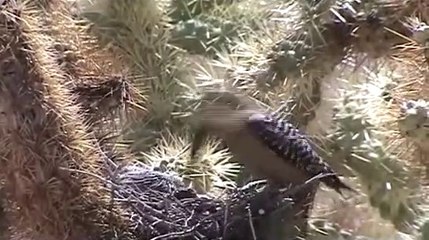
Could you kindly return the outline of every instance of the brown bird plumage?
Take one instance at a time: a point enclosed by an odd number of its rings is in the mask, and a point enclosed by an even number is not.
[[[270,114],[263,107],[244,95],[231,92],[218,92],[212,91],[206,93],[202,99],[202,102],[195,116],[199,124],[199,129],[196,134],[192,146],[191,155],[194,156],[202,143],[202,139],[208,134],[216,136],[225,141],[231,153],[255,176],[265,178],[271,182],[279,185],[290,184],[301,184],[317,175],[327,175],[319,179],[329,187],[340,193],[342,189],[354,190],[342,182],[328,164],[324,162],[312,148],[305,135],[286,121],[277,119]]]

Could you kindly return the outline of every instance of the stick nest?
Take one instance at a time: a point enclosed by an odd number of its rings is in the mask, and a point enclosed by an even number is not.
[[[274,190],[264,187],[257,183],[251,183],[241,188],[225,191],[225,198],[215,199],[205,195],[198,195],[193,189],[185,187],[182,181],[170,173],[152,170],[140,163],[135,163],[124,167],[117,167],[114,172],[118,173],[114,181],[115,199],[131,208],[129,217],[133,220],[135,230],[137,235],[146,239],[253,239],[253,234],[259,235],[258,226],[276,211],[286,208],[293,212],[293,196],[300,191],[300,187],[286,191]]]

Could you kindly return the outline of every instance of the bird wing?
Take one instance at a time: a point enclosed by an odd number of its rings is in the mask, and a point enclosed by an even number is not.
[[[319,174],[320,172],[329,171],[327,166],[312,148],[306,136],[303,134],[288,121],[278,119],[268,114],[257,113],[250,116],[247,121],[247,126],[254,136],[264,143],[268,148],[286,161],[290,161],[291,164],[299,169],[312,174]]]
[[[286,161],[304,173],[310,178],[317,177],[328,186],[341,193],[340,189],[346,189],[355,192],[356,191],[341,181],[333,170],[314,150],[306,136],[302,133],[290,123],[284,120],[279,119],[271,115],[267,114],[256,113],[251,115],[247,121],[247,125],[250,132],[272,151],[285,161]]]

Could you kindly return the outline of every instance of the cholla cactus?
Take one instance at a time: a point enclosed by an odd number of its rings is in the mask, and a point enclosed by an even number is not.
[[[387,151],[374,132],[374,126],[368,122],[368,117],[362,114],[362,110],[359,110],[359,103],[348,100],[345,103],[339,110],[334,117],[334,121],[336,125],[335,131],[331,138],[334,143],[330,146],[331,150],[331,158],[337,159],[341,158],[352,173],[356,174],[368,196],[372,206],[379,209],[380,214],[382,218],[390,220],[397,228],[403,231],[414,231],[415,225],[421,213],[419,209],[420,200],[419,193],[421,189],[418,183],[418,179],[413,179],[411,171],[398,159],[393,155]],[[346,168],[342,171],[349,171]]]
[[[204,21],[196,19],[192,19],[176,24],[176,25],[172,35],[171,43],[176,45],[186,50],[190,53],[197,54],[212,55],[223,48],[227,47],[227,43],[229,42],[229,38],[236,37],[237,33],[235,30],[235,25],[231,22],[226,22],[217,26],[210,23],[205,23]]]
[[[189,105],[187,95],[191,95],[194,88],[194,83],[187,70],[183,58],[182,51],[173,46],[169,42],[171,38],[171,28],[161,1],[124,1],[100,0],[94,1],[94,5],[82,9],[82,15],[91,21],[93,32],[99,36],[101,42],[111,46],[111,50],[126,61],[130,67],[130,71],[137,77],[134,81],[135,86],[147,96],[143,104],[147,109],[147,117],[132,126],[127,133],[124,141],[131,144],[135,151],[145,150],[157,141],[165,129],[171,130],[181,127],[185,122],[182,117],[184,109]],[[99,8],[93,7],[102,4]]]
[[[170,6],[171,12],[169,15],[173,20],[175,22],[186,21],[196,17],[201,14],[209,11],[213,9],[217,5],[223,4],[227,4],[233,2],[230,0],[171,0]]]
[[[109,192],[104,181],[93,176],[102,176],[104,168],[101,160],[103,153],[90,128],[85,123],[85,118],[81,112],[81,106],[75,103],[76,98],[72,92],[72,82],[67,78],[54,57],[55,53],[50,47],[54,45],[54,39],[45,31],[35,31],[35,29],[44,29],[48,17],[45,6],[39,6],[40,2],[25,2],[23,6],[16,7],[15,1],[2,2],[0,13],[0,45],[5,47],[1,49],[0,72],[2,81],[0,91],[2,119],[0,123],[1,168],[0,175],[3,190],[6,195],[8,212],[11,212],[11,224],[18,235],[17,239],[64,239],[111,238],[119,232],[127,239],[134,239],[129,234],[126,221],[122,216],[121,207],[116,206],[110,209]],[[113,230],[110,226],[115,226]]]
[[[217,189],[228,188],[234,186],[234,179],[240,168],[236,163],[229,162],[231,157],[226,149],[219,150],[219,142],[212,139],[204,143],[202,151],[198,158],[190,158],[190,147],[189,143],[190,137],[186,134],[179,135],[177,134],[168,133],[160,139],[155,147],[150,151],[141,153],[144,162],[153,167],[168,170],[179,173],[186,183],[189,184],[200,193],[213,192]]]
[[[237,49],[242,48],[245,43],[236,44],[232,55],[239,55],[237,63],[232,64],[238,65],[229,72],[225,85],[229,84],[239,87],[266,102],[278,104],[282,98],[290,98],[288,108],[292,113],[297,124],[305,128],[311,120],[315,118],[314,113],[320,103],[324,81],[347,56],[364,54],[374,58],[379,58],[389,54],[392,47],[405,42],[404,37],[410,37],[410,32],[402,23],[402,6],[394,4],[386,4],[382,1],[364,2],[358,1],[300,1],[300,7],[295,1],[288,10],[301,9],[301,24],[292,26],[293,32],[274,32],[283,38],[272,40],[278,43],[271,51],[268,60],[263,56],[244,51],[237,54]],[[408,194],[418,191],[418,187],[405,185],[395,179],[394,175],[384,168],[386,164],[390,170],[398,171],[400,178],[405,179],[411,174],[386,148],[386,143],[381,144],[378,136],[374,134],[373,127],[365,118],[364,114],[358,114],[358,103],[348,103],[344,109],[349,113],[342,112],[336,115],[335,120],[340,126],[332,138],[335,142],[333,158],[342,160],[346,156],[346,161],[361,178],[367,180],[362,183],[371,196],[373,205],[379,208],[385,218],[390,219],[399,225],[413,221],[414,213],[399,214],[409,202],[413,209],[416,203],[408,199]],[[142,67],[147,62],[155,63],[143,68],[144,76],[155,77],[163,83],[155,82],[147,89],[156,90],[150,99],[153,119],[149,125],[139,126],[140,130],[152,131],[166,128],[164,123],[157,125],[161,121],[170,123],[176,121],[169,115],[182,111],[182,105],[188,104],[180,98],[189,90],[179,86],[181,78],[171,73],[178,68],[163,65],[163,61],[152,61],[152,56],[160,55],[167,59],[171,56],[169,50],[161,51],[157,48],[154,52],[137,50],[132,52],[149,52],[148,59],[143,60],[136,54],[136,58]],[[211,25],[219,26],[208,20],[210,14],[215,15],[219,13],[217,7],[198,5],[201,1],[177,1],[173,3],[193,3],[201,8],[187,15],[182,10],[179,18],[187,18],[186,21],[175,26],[181,30],[176,32],[175,41],[181,42],[183,48],[192,49],[184,46],[198,43],[201,51],[209,45],[211,40],[224,35],[223,29],[212,28]],[[257,38],[266,32],[255,30],[253,38],[249,36],[244,37],[248,43],[252,40],[259,41],[257,47],[260,52],[266,53],[266,46],[273,45]],[[164,35],[158,32],[144,31],[146,35],[166,36],[150,43],[172,43],[169,33]],[[198,188],[204,191],[210,189],[210,179],[203,177],[198,177]],[[206,170],[196,170],[200,176],[207,176]],[[287,23],[281,22],[276,29],[283,29]],[[177,149],[184,149],[186,144],[184,140]],[[248,0],[232,4],[244,6]],[[342,168],[338,161],[342,173],[349,172],[347,168]],[[188,170],[180,170],[183,174],[190,175]],[[394,187],[389,191],[387,181]],[[185,165],[192,165],[197,163],[188,161]],[[190,35],[195,38],[190,41],[186,38]],[[267,20],[269,27],[276,25]],[[187,19],[199,14],[197,19]],[[202,45],[199,40],[208,41]],[[132,31],[138,32],[133,25]],[[144,137],[136,136],[139,141]],[[403,216],[410,219],[402,220]],[[187,169],[181,167],[172,169]],[[273,15],[277,17],[282,14]]]
[[[172,2],[173,5],[186,5],[185,2],[193,9],[188,11],[192,16],[194,10],[196,15],[191,18],[186,18],[174,23],[174,25],[171,42],[192,54],[196,54],[205,55],[212,58],[222,51],[230,53],[232,49],[241,43],[243,39],[252,34],[257,30],[261,30],[260,21],[270,15],[269,10],[265,8],[266,3],[254,0],[248,1],[213,0],[207,1],[197,0],[187,1],[181,0]],[[178,14],[175,10],[171,15]],[[258,8],[260,5],[262,9]],[[173,16],[173,20],[176,20]]]
[[[423,151],[429,151],[429,103],[423,100],[413,101],[406,101],[402,106],[402,112],[401,117],[398,121],[398,126],[400,131],[402,135],[410,139],[416,143]]]

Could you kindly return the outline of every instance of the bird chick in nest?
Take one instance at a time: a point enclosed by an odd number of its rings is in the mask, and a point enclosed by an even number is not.
[[[341,181],[331,167],[316,153],[303,133],[287,121],[276,118],[272,113],[268,113],[264,108],[247,96],[226,91],[222,92],[210,91],[205,94],[195,116],[200,126],[196,133],[191,148],[191,158],[195,156],[203,141],[204,137],[210,134],[222,139],[226,144],[233,155],[256,177],[265,178],[270,182],[282,186],[286,184],[302,184],[315,177],[321,177],[315,181],[320,181],[341,194],[343,189],[355,192],[356,191]]]

